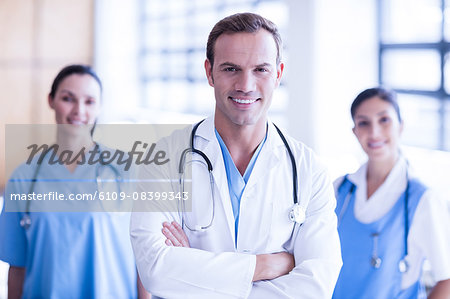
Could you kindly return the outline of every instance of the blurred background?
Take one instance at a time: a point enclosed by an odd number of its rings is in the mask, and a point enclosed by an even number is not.
[[[259,13],[279,25],[284,43],[285,72],[282,84],[274,96],[270,118],[295,137],[313,148],[329,167],[332,178],[356,170],[365,157],[351,131],[350,104],[361,90],[381,84],[397,89],[405,124],[403,137],[404,151],[413,167],[422,179],[450,201],[450,80],[450,0],[144,0],[0,0],[0,170],[0,191],[5,187],[5,124],[55,123],[47,102],[51,81],[63,66],[74,63],[92,64],[104,83],[102,123],[189,123],[200,120],[213,112],[214,104],[213,90],[207,83],[203,67],[207,37],[212,26],[220,19],[229,14],[248,11]],[[0,274],[0,298],[6,294],[6,276]]]

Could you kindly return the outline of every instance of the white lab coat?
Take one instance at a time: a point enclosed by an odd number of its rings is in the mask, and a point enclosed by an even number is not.
[[[237,246],[235,249],[234,220],[222,154],[214,132],[214,120],[211,116],[198,127],[195,139],[195,147],[205,153],[211,161],[213,168],[215,200],[215,216],[211,227],[205,231],[195,232],[185,229],[192,248],[171,247],[164,245],[165,238],[161,232],[162,222],[174,220],[181,223],[180,213],[175,212],[133,213],[131,223],[131,238],[139,273],[144,286],[153,294],[165,298],[330,298],[342,264],[339,239],[336,227],[335,198],[331,182],[325,170],[310,149],[295,140],[287,138],[296,160],[298,173],[299,204],[306,209],[306,219],[302,226],[296,225],[288,219],[288,214],[293,205],[292,169],[290,160],[285,146],[272,124],[269,125],[267,140],[260,153],[241,199]],[[288,251],[295,256],[295,267],[289,274],[276,279],[252,283],[257,254],[281,252]],[[208,224],[212,214],[212,201],[208,177],[205,173],[205,166],[198,163],[193,163],[193,212],[187,213],[191,220],[195,217],[200,225]],[[171,157],[174,167],[145,167],[139,176],[155,175],[159,178],[175,178],[180,154],[176,149]],[[159,146],[169,152],[180,135],[190,135],[190,129],[174,135],[160,142]],[[137,191],[148,191],[143,183]],[[167,208],[160,200],[160,210]],[[173,191],[177,191],[177,184],[172,184]]]

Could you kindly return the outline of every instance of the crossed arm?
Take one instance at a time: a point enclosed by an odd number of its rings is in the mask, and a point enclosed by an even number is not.
[[[278,252],[280,253],[266,254],[262,254],[256,255],[256,262],[255,271],[253,277],[253,282],[261,280],[270,280],[288,274],[295,266],[294,256],[286,252]],[[181,226],[175,221],[171,222],[164,222],[163,225],[162,232],[166,238],[165,243],[169,246],[183,247],[190,248],[189,241]]]
[[[302,226],[295,226],[288,239],[279,240],[284,244],[277,244],[278,248],[283,247],[287,252],[256,255],[233,251],[233,244],[221,243],[221,236],[210,231],[206,238],[199,240],[198,248],[191,248],[188,239],[180,227],[176,228],[172,220],[181,223],[180,214],[167,202],[153,202],[151,207],[134,207],[131,222],[130,234],[137,265],[144,286],[156,296],[175,298],[186,298],[187,294],[193,298],[205,298],[213,296],[217,298],[265,298],[269,297],[286,298],[296,297],[301,293],[303,298],[330,298],[341,266],[340,248],[336,227],[335,206],[332,187],[326,174],[321,167],[311,170],[306,163],[303,171],[305,178],[300,185],[307,210],[307,217]],[[161,168],[152,169],[145,168],[139,176],[147,178],[168,178],[175,176]],[[138,186],[138,190],[155,190],[153,185],[141,182]],[[225,217],[216,217],[216,225],[224,226]],[[176,189],[172,186],[162,187],[168,190]],[[150,215],[148,212],[157,212]]]

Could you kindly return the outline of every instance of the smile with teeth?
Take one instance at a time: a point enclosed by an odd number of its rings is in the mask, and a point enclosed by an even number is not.
[[[251,104],[257,101],[259,99],[242,99],[230,97],[231,100],[237,103],[242,104]]]
[[[78,125],[82,125],[86,123],[87,122],[85,122],[81,120],[75,120],[69,119],[69,124]]]
[[[375,142],[369,142],[368,144],[370,148],[378,148],[382,146],[387,142],[384,141],[379,141]]]

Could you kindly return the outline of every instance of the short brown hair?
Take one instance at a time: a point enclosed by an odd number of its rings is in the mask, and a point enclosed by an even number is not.
[[[237,33],[241,32],[252,33],[256,32],[262,28],[272,34],[277,48],[277,66],[281,61],[282,41],[276,25],[272,22],[257,14],[251,13],[239,13],[226,17],[218,22],[211,31],[208,38],[206,55],[211,64],[211,68],[214,63],[214,46],[219,36],[225,33]]]

